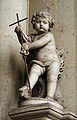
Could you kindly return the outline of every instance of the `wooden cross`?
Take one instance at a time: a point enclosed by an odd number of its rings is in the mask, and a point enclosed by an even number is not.
[[[29,18],[24,18],[20,20],[19,19],[18,13],[16,13],[17,18],[17,22],[15,22],[9,25],[9,27],[14,25],[18,23],[19,26],[20,24],[19,23]]]

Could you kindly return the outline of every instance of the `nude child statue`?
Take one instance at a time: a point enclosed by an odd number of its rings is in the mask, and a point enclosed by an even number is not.
[[[30,37],[29,35],[29,42],[26,42],[21,45],[21,49],[24,54],[24,51],[29,51],[33,50],[34,52],[34,58],[31,62],[31,68],[29,74],[29,78],[31,89],[32,90],[34,86],[37,82],[39,77],[45,73],[47,70],[47,98],[53,98],[56,89],[58,76],[60,67],[59,59],[57,53],[56,54],[56,49],[54,37],[51,31],[51,28],[53,28],[54,22],[53,18],[52,18],[47,9],[44,10],[36,13],[32,16],[32,20],[31,22],[33,26],[33,29],[35,29],[36,33],[31,35]],[[26,94],[27,93],[29,93],[29,87],[26,82],[26,84],[23,87],[18,90],[21,91],[25,91],[25,94],[26,95],[22,95],[26,98],[29,98],[30,96],[30,94]]]

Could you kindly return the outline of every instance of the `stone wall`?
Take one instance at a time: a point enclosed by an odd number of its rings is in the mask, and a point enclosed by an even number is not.
[[[9,24],[16,21],[16,15],[15,15],[18,11],[20,19],[21,18],[26,17],[26,9],[27,7],[26,0],[18,0],[14,1],[6,0],[0,0],[0,119],[3,120],[10,120],[8,113],[11,109],[16,108],[18,104],[18,89],[21,85],[22,87],[22,82],[24,78],[24,62],[19,52],[20,50],[20,45],[14,32],[13,33],[15,26],[9,28]],[[30,18],[35,11],[41,10],[47,6],[48,6],[53,9],[51,11],[53,17],[54,17],[56,23],[52,31],[55,37],[56,45],[58,49],[62,48],[64,49],[65,63],[65,67],[64,72],[61,79],[59,83],[60,85],[61,91],[64,99],[64,103],[68,110],[69,110],[75,113],[77,112],[77,72],[76,74],[77,68],[77,62],[76,58],[77,46],[77,22],[76,24],[77,16],[76,14],[77,10],[77,0],[38,0],[30,0]],[[22,22],[22,27],[23,25],[26,32],[26,22]],[[32,31],[32,27],[30,24],[30,32]]]
[[[77,72],[76,74],[77,68],[77,60],[76,56],[77,52],[77,22],[76,24],[77,17],[77,13],[76,15],[77,9],[77,0],[45,0],[31,0],[30,5],[30,18],[34,12],[44,9],[48,6],[51,8],[51,13],[53,17],[55,20],[55,25],[52,31],[54,35],[56,43],[57,48],[59,49],[63,48],[64,50],[65,67],[64,72],[62,76],[62,77],[59,82],[61,90],[64,100],[64,104],[68,110],[69,110],[76,113],[77,111]],[[32,27],[30,24],[30,32],[32,32]]]
[[[21,18],[26,17],[26,11],[27,7],[26,0],[11,0],[0,0],[0,120],[10,120],[9,115],[8,117],[8,112],[12,109],[17,107],[18,103],[18,89],[22,84],[23,79],[24,75],[24,62],[21,55],[20,54],[20,45],[17,38],[16,34],[14,33],[14,29],[16,25],[12,27],[9,27],[9,24],[15,22],[16,20],[16,13],[19,13],[19,17]],[[23,27],[24,26],[26,32],[26,22],[22,22]]]

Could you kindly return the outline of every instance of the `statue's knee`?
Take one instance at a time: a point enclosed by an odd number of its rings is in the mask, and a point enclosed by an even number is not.
[[[33,69],[31,72],[32,74],[40,76],[39,75],[41,74],[41,70],[36,68],[37,69]]]
[[[45,67],[42,67],[40,66],[38,67],[33,70],[33,73],[39,75],[39,76],[42,75],[45,71]]]

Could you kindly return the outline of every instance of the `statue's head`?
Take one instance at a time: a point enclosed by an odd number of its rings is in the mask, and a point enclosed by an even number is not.
[[[49,11],[50,11],[50,8],[48,6],[46,9],[39,12],[34,13],[34,16],[33,14],[31,22],[33,26],[33,29],[35,29],[35,26],[36,22],[39,18],[43,18],[47,20],[49,23],[49,27],[52,28],[55,23],[54,19],[52,18]]]

